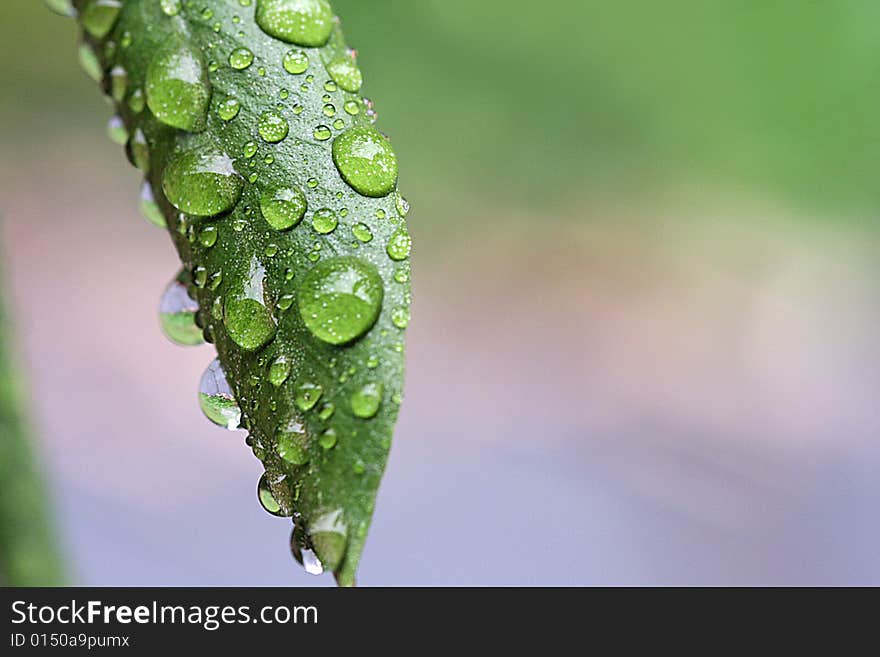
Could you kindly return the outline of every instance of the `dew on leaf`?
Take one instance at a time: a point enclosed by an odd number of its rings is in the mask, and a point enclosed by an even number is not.
[[[353,413],[357,417],[364,419],[368,419],[372,418],[377,414],[381,404],[384,388],[382,383],[371,382],[366,384],[357,391],[352,394],[350,401]]]
[[[338,219],[335,212],[331,209],[327,208],[322,208],[315,212],[312,219],[312,226],[314,230],[320,234],[328,234],[333,232],[338,225]]]
[[[239,429],[241,425],[241,410],[227,381],[225,373],[218,359],[215,359],[208,367],[202,377],[199,389],[200,406],[205,415],[214,423],[231,431]]]
[[[168,339],[176,344],[184,346],[196,346],[204,343],[202,332],[196,324],[196,318],[199,308],[198,304],[188,293],[181,274],[167,286],[161,298],[159,306],[159,316],[161,328]]]
[[[285,55],[282,62],[283,68],[289,73],[293,75],[298,75],[303,73],[308,69],[309,61],[307,54],[299,50],[290,50]]]
[[[193,132],[205,130],[211,95],[211,87],[208,80],[206,67],[199,51],[193,47],[181,41],[172,43],[157,53],[150,62],[146,76],[146,92],[147,104],[157,119],[169,126]]]
[[[254,60],[254,55],[252,51],[247,48],[241,47],[231,52],[228,59],[229,65],[236,70],[243,70],[251,66]]]
[[[224,153],[195,150],[191,150],[178,155],[172,159],[164,171],[162,186],[168,200],[178,209],[188,214],[204,217],[212,217],[228,211],[239,201],[243,188],[243,180],[234,170],[232,160]]]
[[[289,132],[289,124],[285,118],[275,111],[266,111],[261,116],[258,123],[258,132],[262,139],[269,143],[276,143],[285,139]]]
[[[361,242],[366,243],[370,242],[373,238],[372,232],[368,225],[364,223],[358,223],[353,226],[352,231],[353,235]]]
[[[230,121],[236,117],[239,114],[241,106],[240,102],[235,98],[230,97],[221,102],[217,111],[221,119],[225,121]]]
[[[306,382],[297,387],[295,395],[295,402],[298,408],[304,412],[311,410],[317,403],[323,394],[323,389],[320,385],[310,382]]]
[[[299,466],[308,463],[309,459],[308,447],[309,439],[302,425],[295,420],[291,420],[277,435],[277,447],[276,451],[281,458],[290,464]]]
[[[286,42],[309,47],[319,47],[324,45],[329,38],[333,27],[333,12],[328,0],[259,0],[256,12],[256,21],[259,27],[269,35]]]
[[[295,226],[302,220],[307,208],[307,202],[304,193],[296,188],[278,188],[280,189],[267,190],[260,196],[260,210],[267,223],[276,230],[281,231],[287,230]]]
[[[405,230],[399,230],[393,234],[388,243],[386,249],[387,254],[392,260],[401,261],[409,257],[411,250],[411,238]]]
[[[345,181],[356,191],[365,196],[372,197],[380,197],[388,195],[394,189],[398,174],[398,165],[396,157],[388,141],[375,129],[364,127],[355,127],[337,137],[334,141],[332,149],[334,163]]]
[[[286,382],[290,375],[292,367],[290,362],[283,354],[275,359],[270,366],[268,376],[270,382],[274,387],[279,387]]]
[[[230,337],[238,346],[246,351],[255,351],[273,339],[277,330],[275,319],[266,303],[264,287],[265,268],[254,258],[251,263],[249,273],[243,289],[228,297],[225,306],[224,324]]]
[[[334,82],[342,89],[349,92],[355,93],[359,91],[362,85],[363,80],[361,72],[354,60],[348,56],[341,56],[331,61],[327,66],[327,70]]]

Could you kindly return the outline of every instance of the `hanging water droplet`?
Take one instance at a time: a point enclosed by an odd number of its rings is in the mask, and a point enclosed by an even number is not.
[[[146,172],[149,170],[150,158],[149,148],[144,134],[139,127],[135,131],[127,143],[126,153],[130,162],[141,171]]]
[[[160,301],[159,310],[160,323],[164,333],[172,342],[184,346],[195,346],[200,345],[204,342],[202,332],[196,324],[196,318],[199,308],[198,303],[188,294],[183,272],[166,287]]]
[[[298,408],[304,412],[311,410],[317,403],[323,394],[323,390],[321,386],[317,384],[306,382],[297,387],[295,395],[295,402]]]
[[[284,70],[293,75],[298,75],[303,73],[308,69],[309,61],[307,54],[299,50],[290,50],[285,55],[282,62]]]
[[[285,118],[275,111],[266,111],[261,116],[258,123],[258,132],[262,139],[269,143],[276,143],[285,139],[289,132],[289,124]]]
[[[295,420],[291,420],[277,436],[277,452],[280,457],[287,462],[293,465],[303,465],[309,462],[308,443],[308,437],[304,430],[302,424]]]
[[[230,121],[233,119],[239,114],[241,106],[240,102],[235,98],[230,97],[221,102],[217,110],[218,114],[223,121]]]
[[[241,410],[235,399],[219,360],[215,359],[208,367],[202,377],[199,390],[200,406],[205,415],[214,423],[231,431],[239,429],[241,424]]]
[[[312,226],[314,230],[320,234],[328,234],[333,232],[338,225],[338,219],[335,212],[331,209],[327,208],[322,208],[315,212],[312,219]]]
[[[143,111],[145,104],[145,98],[142,89],[135,89],[129,98],[128,103],[129,108],[133,113],[138,114]]]
[[[391,259],[397,261],[402,261],[409,257],[411,250],[411,238],[405,230],[399,230],[390,238],[386,248],[386,252]]]
[[[375,323],[381,310],[384,293],[382,280],[374,266],[355,257],[337,257],[325,260],[311,269],[304,278],[298,290],[298,305],[301,316],[308,329],[320,340],[335,345],[345,344],[363,336]]]
[[[149,182],[145,181],[141,187],[140,200],[140,209],[143,216],[152,224],[161,228],[166,228],[167,224],[164,216],[155,200],[152,188]]]
[[[261,477],[258,483],[257,490],[258,499],[264,510],[272,515],[279,517],[286,517],[290,515],[285,512],[273,494],[265,472]]]
[[[272,363],[269,370],[269,380],[272,385],[276,387],[279,387],[285,383],[289,377],[292,367],[290,361],[283,355],[275,359]]]
[[[82,11],[80,21],[85,31],[93,37],[97,39],[102,39],[107,36],[114,26],[117,20],[121,10],[122,4],[120,0],[89,0]]]
[[[112,68],[109,74],[109,89],[111,97],[117,102],[122,102],[126,93],[128,82],[128,76],[126,70],[121,66],[116,65]]]
[[[306,542],[299,527],[295,527],[291,533],[290,544],[291,553],[295,560],[311,575],[321,575],[324,571],[323,565],[313,550],[312,550],[305,545]]]
[[[276,323],[266,299],[264,289],[265,269],[254,257],[251,262],[248,277],[244,284],[244,288],[235,295],[228,298],[225,305],[224,323],[231,339],[240,347],[247,351],[257,350],[273,339],[277,330]]]
[[[342,89],[349,92],[355,93],[359,91],[363,82],[362,73],[352,58],[346,56],[342,56],[331,61],[327,66],[327,70],[334,82]]]
[[[211,95],[211,88],[204,62],[199,51],[183,42],[177,42],[159,51],[149,63],[146,78],[146,90],[147,104],[157,119],[170,126],[192,132],[199,132],[205,130]]]
[[[243,188],[243,180],[234,170],[232,160],[224,153],[214,153],[197,150],[193,150],[176,156],[168,165],[164,171],[162,185],[167,199],[178,209],[188,214],[205,217],[212,217],[228,211],[239,201]]]
[[[115,143],[122,146],[126,144],[128,140],[129,134],[123,120],[120,116],[113,116],[108,120],[107,131],[108,137]]]
[[[71,0],[44,0],[45,5],[53,12],[61,16],[70,18],[76,16],[76,11]]]
[[[265,191],[260,197],[260,209],[263,216],[269,225],[276,230],[282,231],[287,230],[297,225],[302,220],[307,208],[307,202],[304,193],[296,188],[282,188]]]
[[[339,566],[344,558],[347,547],[347,538],[348,530],[342,518],[343,514],[341,508],[331,512],[322,514],[310,523],[308,530],[309,540],[318,558],[326,570],[335,571]]]
[[[96,82],[101,82],[103,75],[103,69],[97,55],[92,47],[87,43],[81,43],[78,49],[78,60],[82,69],[90,78]]]
[[[286,42],[309,47],[319,47],[324,45],[329,38],[333,27],[333,12],[328,0],[261,0],[257,6],[256,21],[259,27],[269,35]]]
[[[398,165],[396,157],[388,141],[375,129],[364,127],[355,127],[337,137],[334,141],[332,149],[334,163],[345,181],[360,194],[371,197],[380,197],[388,195],[395,187],[398,174]]]
[[[406,218],[410,210],[410,204],[402,195],[398,193],[396,199],[395,204],[398,215],[402,218]]]
[[[363,419],[368,419],[372,418],[377,414],[381,404],[384,390],[383,383],[368,383],[352,395],[350,400],[353,413],[356,416]]]
[[[179,14],[181,9],[181,0],[160,0],[160,6],[162,10],[166,15],[171,16],[175,16]]]

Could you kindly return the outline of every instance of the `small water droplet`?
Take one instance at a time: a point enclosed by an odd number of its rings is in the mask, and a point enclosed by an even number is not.
[[[314,230],[320,234],[328,234],[333,232],[338,225],[338,219],[334,211],[328,208],[322,208],[315,212],[312,219],[312,226]]]
[[[377,414],[381,404],[384,390],[383,383],[368,383],[352,395],[350,400],[353,413],[356,416],[363,419],[368,419],[372,418]]]
[[[235,399],[219,360],[215,359],[208,367],[202,377],[199,390],[200,405],[204,413],[211,421],[232,431],[239,429],[241,424],[241,410]]]
[[[322,341],[336,345],[345,344],[363,336],[375,324],[381,310],[384,293],[382,280],[374,266],[355,257],[338,257],[325,260],[311,269],[305,276],[298,290],[298,306],[302,319],[311,332]]]
[[[319,412],[319,418],[325,421],[329,420],[335,412],[335,405],[331,402],[325,402],[322,406]]]
[[[256,21],[259,27],[269,35],[286,42],[309,47],[319,47],[324,45],[329,38],[333,28],[333,12],[328,0],[262,0],[257,4]]]
[[[373,238],[372,232],[368,225],[364,223],[358,223],[353,226],[352,231],[353,235],[361,242],[366,243],[370,242]]]
[[[365,196],[380,197],[388,195],[395,187],[398,174],[398,166],[396,157],[388,141],[376,130],[364,126],[351,129],[337,137],[334,141],[332,149],[334,162],[344,180],[356,191]]]
[[[199,232],[199,241],[202,246],[206,248],[211,248],[216,244],[218,237],[218,230],[216,226],[206,226]]]
[[[90,78],[96,82],[100,82],[103,77],[103,69],[97,55],[92,47],[86,43],[81,43],[78,49],[78,60],[82,69]]]
[[[71,0],[44,0],[45,5],[53,12],[61,16],[70,18],[76,16],[76,11]]]
[[[251,262],[249,273],[243,289],[236,294],[228,297],[225,306],[224,324],[231,339],[240,347],[246,351],[256,351],[274,338],[277,328],[275,320],[266,301],[264,289],[265,269],[254,257]]]
[[[160,301],[159,310],[160,324],[165,335],[174,343],[184,346],[196,346],[204,343],[202,332],[196,324],[196,315],[199,309],[198,303],[188,294],[183,273],[182,273],[166,287]]]
[[[397,328],[406,329],[410,320],[410,309],[406,306],[401,306],[394,309],[392,313],[392,322]]]
[[[307,54],[299,50],[290,50],[285,55],[282,62],[284,70],[293,75],[298,75],[303,73],[308,69],[309,61]]]
[[[230,67],[236,70],[243,70],[251,66],[254,60],[254,55],[252,51],[247,48],[241,47],[232,51],[229,56],[228,60]]]
[[[246,158],[249,159],[253,158],[256,153],[258,149],[257,143],[253,141],[248,141],[245,145],[243,149],[243,153]]]
[[[264,510],[272,515],[279,517],[287,517],[290,515],[285,512],[273,494],[266,474],[264,473],[261,477],[258,483],[257,490],[258,499]]]
[[[323,432],[319,439],[319,445],[325,450],[329,450],[336,446],[338,440],[337,433],[331,428]]]
[[[363,82],[362,73],[353,59],[347,56],[342,56],[331,61],[327,66],[327,70],[334,82],[342,89],[349,92],[355,93],[359,91]]]
[[[116,65],[112,68],[109,74],[109,89],[111,97],[117,102],[122,102],[126,93],[128,82],[128,76],[126,70],[121,66]]]
[[[236,117],[239,114],[241,106],[240,102],[235,98],[230,97],[221,102],[217,111],[221,119],[225,121],[230,121]]]
[[[317,403],[323,394],[323,389],[320,385],[310,382],[306,382],[297,387],[295,395],[295,402],[298,408],[304,412],[311,410]]]
[[[302,220],[307,208],[307,202],[304,193],[296,188],[282,188],[265,191],[260,197],[260,209],[264,218],[270,226],[276,230],[282,231],[287,230],[295,226]]]
[[[319,141],[325,141],[329,139],[332,135],[330,128],[324,125],[319,125],[314,129],[313,134],[314,138]]]
[[[286,382],[290,375],[292,367],[290,362],[283,354],[275,359],[270,366],[268,378],[271,384],[276,387],[279,387]]]
[[[303,428],[302,424],[295,420],[291,420],[282,431],[277,434],[277,447],[276,451],[281,458],[290,464],[299,466],[308,463],[310,459],[308,451],[308,437]]]
[[[145,98],[142,89],[135,89],[130,96],[128,102],[129,109],[136,114],[142,112],[145,106]]]
[[[285,118],[275,111],[266,111],[261,116],[258,123],[258,132],[262,139],[269,143],[276,143],[285,139],[289,132],[289,124]]]
[[[387,254],[392,260],[401,261],[409,257],[411,250],[411,238],[405,230],[399,230],[390,238],[386,248]]]
[[[126,151],[130,162],[141,171],[148,172],[150,164],[150,158],[149,147],[143,132],[138,127],[128,141]]]
[[[129,134],[122,118],[118,116],[112,116],[108,122],[107,129],[108,137],[115,143],[119,145],[125,145],[129,139]]]

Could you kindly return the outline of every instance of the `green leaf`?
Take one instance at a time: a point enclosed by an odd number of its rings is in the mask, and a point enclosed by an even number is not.
[[[201,398],[203,408],[217,423],[248,428],[248,443],[266,468],[257,495],[269,513],[294,517],[293,550],[314,571],[314,556],[345,585],[353,585],[403,393],[404,331],[409,315],[409,240],[404,220],[408,206],[397,190],[398,163],[390,142],[374,128],[373,106],[359,95],[362,76],[327,0],[78,0],[74,2],[83,29],[84,51],[79,55],[94,77],[96,70],[120,117],[110,128],[115,138],[126,137],[129,160],[144,171],[147,181],[140,204],[152,223],[166,226],[183,263],[183,271],[163,298],[162,322],[167,334],[191,345],[194,322],[217,347],[219,362],[206,373]]]

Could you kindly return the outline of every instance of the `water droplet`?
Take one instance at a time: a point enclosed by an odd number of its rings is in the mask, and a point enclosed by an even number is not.
[[[273,339],[277,329],[274,317],[266,301],[264,289],[265,269],[254,257],[251,262],[248,276],[243,289],[237,295],[229,297],[226,302],[224,322],[230,337],[237,345],[246,351],[253,351],[259,349]]]
[[[90,0],[82,11],[80,16],[80,20],[86,32],[96,39],[102,39],[107,36],[114,26],[117,20],[121,10],[122,4],[120,0]]]
[[[294,299],[294,295],[290,294],[285,294],[280,297],[278,303],[278,307],[282,310],[288,310],[292,306]]]
[[[196,324],[196,315],[199,309],[198,303],[188,294],[182,273],[167,286],[160,300],[159,311],[160,324],[164,333],[172,342],[184,346],[197,346],[204,342],[202,332]]]
[[[179,14],[181,10],[181,0],[160,0],[160,6],[162,10],[166,15],[171,16],[175,16]]]
[[[336,109],[334,105],[328,103],[323,106],[322,110],[323,114],[329,118],[333,117],[336,113]]]
[[[401,218],[406,218],[410,210],[410,204],[403,196],[398,193],[395,202],[396,209],[398,214]]]
[[[145,172],[149,171],[150,159],[149,147],[144,134],[139,127],[128,141],[126,151],[130,162],[136,167]]]
[[[335,138],[332,149],[334,162],[342,177],[356,191],[368,197],[380,197],[388,195],[394,189],[398,174],[398,165],[396,157],[388,141],[375,129],[364,127],[356,127]]]
[[[308,69],[309,61],[307,54],[299,50],[290,50],[285,55],[282,62],[284,70],[293,75],[298,75],[303,73]]]
[[[410,280],[410,269],[406,267],[402,267],[395,271],[394,277],[395,281],[401,284],[407,284]]]
[[[316,140],[321,141],[325,141],[329,139],[332,135],[330,128],[324,125],[318,125],[314,130],[313,135]]]
[[[323,514],[311,522],[308,528],[309,539],[314,550],[326,570],[335,571],[341,563],[347,548],[347,528],[342,519],[342,509]]]
[[[216,226],[206,226],[199,232],[199,241],[202,246],[206,248],[211,248],[216,244],[218,237],[218,230]]]
[[[256,153],[258,149],[257,143],[253,141],[250,141],[245,144],[243,151],[244,156],[248,159],[253,158]]]
[[[247,48],[242,47],[234,50],[230,53],[228,60],[230,66],[236,70],[243,70],[251,66],[254,60],[254,53]]]
[[[307,186],[311,189],[315,189],[317,188],[319,183],[317,179],[315,178],[309,178],[307,181]]]
[[[352,58],[347,56],[343,56],[335,59],[327,65],[327,70],[334,82],[342,89],[349,92],[355,93],[359,91],[363,83],[362,73]]]
[[[352,395],[350,400],[353,413],[356,416],[363,419],[368,419],[372,418],[377,414],[381,404],[384,390],[383,384],[379,383],[368,383]]]
[[[289,130],[289,125],[286,119],[277,112],[273,111],[266,111],[261,115],[258,125],[258,132],[262,139],[270,143],[276,143],[282,141],[287,137]]]
[[[234,170],[232,160],[224,153],[214,153],[194,150],[177,155],[168,165],[164,171],[162,185],[167,199],[178,209],[188,214],[204,217],[212,217],[228,211],[239,201],[243,188],[243,180]]]
[[[338,219],[334,211],[328,208],[323,208],[315,212],[312,219],[312,226],[315,231],[321,234],[328,234],[334,231],[338,225]]]
[[[352,227],[352,233],[360,242],[367,243],[373,239],[373,235],[371,230],[367,224],[363,223],[359,223]]]
[[[392,260],[401,261],[409,257],[411,250],[411,238],[405,230],[399,230],[390,238],[386,249],[387,253]]]
[[[239,429],[241,424],[241,410],[235,399],[219,360],[215,359],[208,367],[202,377],[199,390],[200,405],[204,413],[211,421],[232,431]]]
[[[122,118],[118,116],[112,116],[108,122],[107,129],[108,137],[115,143],[119,145],[125,145],[128,140],[129,134]]]
[[[290,547],[292,555],[297,562],[311,575],[321,575],[324,571],[323,565],[313,550],[305,546],[305,539],[301,536],[301,532],[299,528],[295,527],[291,534],[290,543]]]
[[[295,397],[295,402],[298,408],[304,412],[311,410],[319,400],[323,394],[323,390],[321,386],[317,384],[306,382],[297,387]]]
[[[305,276],[298,290],[298,306],[302,319],[311,332],[322,341],[336,345],[348,343],[362,336],[375,324],[381,310],[384,293],[382,280],[373,265],[353,257],[337,257],[325,260],[311,269]]]
[[[360,459],[353,464],[352,469],[355,474],[360,475],[364,474],[366,470],[365,465]]]
[[[117,102],[122,102],[126,93],[128,82],[128,76],[126,70],[121,66],[117,65],[110,70],[109,77],[110,96]]]
[[[325,450],[329,450],[336,446],[338,439],[336,432],[331,428],[323,432],[319,439],[319,445]]]
[[[341,118],[337,118],[333,123],[333,127],[337,130],[341,130],[346,126],[345,121]]]
[[[337,91],[337,85],[334,81],[330,80],[328,80],[323,86],[325,91],[329,92],[333,92]]]
[[[145,181],[141,187],[140,200],[140,209],[142,214],[149,222],[158,227],[162,228],[166,228],[167,224],[164,216],[155,200],[152,188],[149,182]]]
[[[275,359],[270,366],[268,378],[271,384],[276,387],[279,387],[285,383],[289,377],[292,367],[290,361],[283,355]]]
[[[211,95],[211,89],[203,59],[198,50],[180,41],[160,50],[153,58],[148,67],[146,78],[146,90],[147,104],[157,119],[170,126],[193,132],[205,130]]]
[[[45,4],[50,10],[59,15],[66,17],[73,17],[76,15],[76,11],[71,0],[44,0]]]
[[[100,63],[97,55],[91,46],[86,43],[81,43],[78,49],[78,61],[83,71],[92,79],[97,82],[101,81],[103,77],[103,69]]]
[[[307,202],[304,193],[296,188],[283,188],[265,191],[260,197],[260,210],[267,223],[273,228],[280,231],[287,230],[295,226],[302,220],[307,208]]]
[[[272,515],[280,517],[286,517],[290,514],[285,513],[281,506],[273,494],[265,472],[261,477],[258,483],[257,490],[258,499],[263,509]]]
[[[277,437],[277,453],[284,460],[293,465],[303,465],[309,462],[308,444],[309,440],[301,424],[295,420],[291,420],[284,430],[280,432]]]
[[[218,107],[218,114],[223,121],[230,121],[236,117],[239,114],[241,106],[239,101],[235,98],[228,98],[222,101]]]
[[[392,322],[397,328],[406,329],[410,320],[410,311],[408,307],[404,306],[399,307],[394,309],[392,313]]]
[[[319,47],[324,45],[329,38],[333,27],[333,12],[328,0],[261,0],[257,6],[256,21],[260,28],[269,35],[286,42],[309,47]]]
[[[360,105],[357,101],[349,100],[344,103],[344,109],[347,114],[354,116],[358,114],[360,110]]]
[[[142,89],[135,89],[129,98],[128,104],[129,108],[133,113],[138,114],[143,111],[145,104],[145,98]]]
[[[331,402],[327,402],[322,405],[318,415],[320,419],[326,421],[331,418],[335,411],[335,405]],[[335,439],[334,442],[335,445]]]

